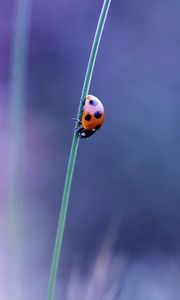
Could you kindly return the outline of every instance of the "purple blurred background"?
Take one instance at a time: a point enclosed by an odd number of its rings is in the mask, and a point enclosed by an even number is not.
[[[179,276],[180,190],[180,138],[179,134],[180,120],[180,38],[179,34],[180,22],[180,2],[167,0],[138,1],[128,0],[112,1],[97,59],[90,92],[102,100],[105,107],[106,118],[102,129],[90,139],[80,142],[69,206],[58,282],[62,279],[66,282],[75,263],[81,271],[86,273],[100,250],[108,229],[112,227],[117,241],[112,250],[111,256],[124,255],[128,261],[128,272],[124,273],[123,285],[132,287],[133,292],[123,294],[123,299],[177,300],[180,296],[180,292],[177,280]],[[101,7],[103,1],[66,1],[52,1],[32,0],[31,15],[26,108],[24,135],[23,178],[23,258],[25,275],[23,277],[24,299],[40,300],[45,298],[62,192],[73,131],[72,117],[76,114],[89,54]],[[11,54],[13,27],[13,13],[14,1],[0,0],[0,125],[1,135],[0,152],[1,162],[0,203],[1,245],[0,262],[2,270],[7,269],[6,240],[9,156],[10,84]],[[4,280],[4,270],[0,275],[0,282]],[[112,299],[122,299],[118,295]],[[7,289],[5,281],[2,288]]]

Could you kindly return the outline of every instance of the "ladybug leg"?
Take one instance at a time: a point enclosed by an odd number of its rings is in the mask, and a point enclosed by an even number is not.
[[[83,123],[77,118],[73,118],[72,117],[73,121],[77,122],[78,127],[79,126]]]
[[[84,127],[80,126],[78,127],[76,127],[75,126],[74,131],[78,132]]]
[[[80,100],[83,104],[84,106],[86,99],[80,99]]]
[[[82,129],[82,122],[77,118],[72,118],[76,123],[76,125],[74,129],[76,131],[78,131],[81,127]]]
[[[74,130],[78,135],[80,138],[82,133],[83,127],[81,124],[79,127],[75,127]]]
[[[72,120],[79,123],[79,124],[83,124],[82,123],[78,118],[74,117],[73,116]]]

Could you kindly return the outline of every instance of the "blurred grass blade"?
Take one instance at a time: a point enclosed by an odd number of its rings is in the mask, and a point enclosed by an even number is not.
[[[58,224],[56,237],[51,267],[49,282],[48,291],[48,300],[53,300],[55,292],[55,286],[58,268],[59,260],[61,252],[63,236],[66,218],[68,205],[71,186],[74,169],[75,163],[76,158],[77,154],[79,139],[77,132],[75,132],[73,138],[69,159],[63,194],[62,198],[60,214]],[[85,99],[89,91],[92,76],[96,58],[100,42],[101,37],[105,23],[111,1],[112,0],[104,0],[95,35],[91,51],[85,78],[81,95],[81,99]],[[81,100],[79,107],[77,115],[77,119],[81,118],[81,113],[83,104]]]
[[[21,230],[21,222],[22,216],[21,212],[22,196],[22,167],[23,145],[23,137],[24,121],[26,102],[26,90],[27,74],[28,52],[29,30],[30,8],[30,0],[16,0],[14,8],[14,18],[12,24],[12,50],[10,76],[11,101],[10,112],[11,119],[10,120],[10,174],[9,197],[9,205],[8,209],[9,215],[9,235],[10,269],[11,286],[10,291],[11,295],[11,299],[21,299],[21,263],[22,259],[21,254],[22,247]]]

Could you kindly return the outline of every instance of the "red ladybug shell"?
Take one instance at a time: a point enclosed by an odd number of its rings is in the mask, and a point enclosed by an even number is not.
[[[96,97],[92,95],[87,95],[84,107],[83,106],[82,121],[82,127],[87,131],[94,131],[98,130],[101,126],[104,120],[104,108],[100,100]]]

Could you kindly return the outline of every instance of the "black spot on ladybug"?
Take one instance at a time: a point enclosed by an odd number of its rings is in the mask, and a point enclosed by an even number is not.
[[[101,125],[97,125],[95,128],[96,132],[101,126]]]
[[[95,100],[90,100],[89,103],[90,105],[95,106],[99,103]]]
[[[101,111],[97,111],[94,113],[94,117],[98,119],[101,118],[102,114],[102,112]]]
[[[90,121],[91,119],[91,115],[89,114],[87,114],[85,118],[86,121]]]

